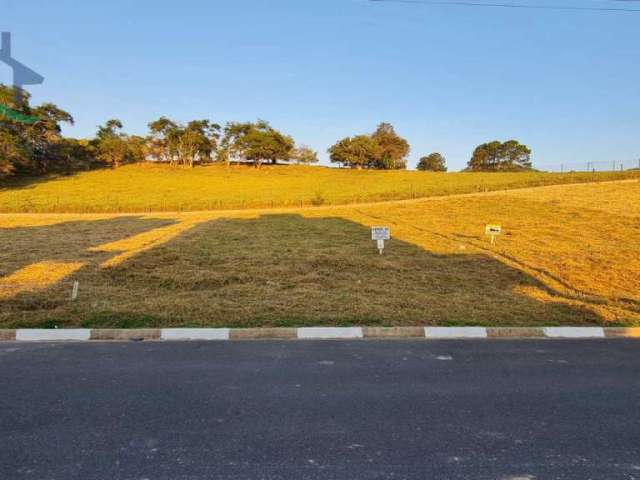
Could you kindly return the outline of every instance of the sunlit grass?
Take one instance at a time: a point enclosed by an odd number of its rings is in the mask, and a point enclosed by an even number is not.
[[[381,325],[640,325],[640,182],[562,186],[508,192],[421,200],[415,202],[286,210],[183,213],[157,213],[146,215],[0,215],[0,285],[43,262],[84,263],[83,267],[44,289],[29,288],[28,282],[20,282],[21,289],[0,302],[0,327],[58,324],[62,326],[190,326]],[[393,237],[380,257],[368,231],[371,225],[390,225]],[[504,231],[493,247],[484,233],[485,223],[500,223]],[[71,280],[80,281],[80,297],[73,303],[69,298]]]
[[[63,263],[47,261],[31,264],[4,277],[0,278],[0,300],[12,298],[22,293],[31,292],[47,289],[80,269],[84,264],[80,262],[68,263]]]
[[[367,171],[299,166],[265,166],[260,169],[244,166],[225,167],[214,165],[191,169],[154,164],[134,164],[114,170],[106,169],[79,173],[66,177],[21,179],[0,184],[0,212],[146,212],[288,207],[361,203],[497,190],[554,184],[620,179],[640,176],[640,172],[608,173],[435,173],[404,171]]]

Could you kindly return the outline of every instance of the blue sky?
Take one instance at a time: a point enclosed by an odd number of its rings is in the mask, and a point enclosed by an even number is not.
[[[34,102],[51,101],[73,113],[77,123],[65,133],[76,137],[93,136],[97,125],[110,118],[121,118],[128,133],[145,134],[147,123],[163,114],[180,121],[204,117],[219,122],[262,118],[320,152],[325,163],[327,147],[343,136],[371,132],[380,121],[388,121],[412,144],[411,167],[420,156],[437,150],[445,155],[452,170],[463,168],[475,146],[488,140],[516,138],[532,147],[537,165],[595,161],[637,161],[640,155],[640,13],[614,13],[377,3],[361,0],[205,0],[158,1],[3,0],[0,28],[13,34],[13,55],[46,77],[43,85],[30,87]],[[516,3],[640,8],[640,2],[616,2],[612,0],[512,0]],[[0,82],[11,83],[10,71],[0,65]]]

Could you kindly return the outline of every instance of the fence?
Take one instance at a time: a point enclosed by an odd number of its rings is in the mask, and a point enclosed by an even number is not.
[[[534,163],[533,167],[537,170],[543,171],[560,173],[577,172],[603,172],[622,171],[636,169],[640,169],[640,159],[636,160],[622,161],[599,161],[577,162],[571,162],[555,164],[546,164],[539,165]]]

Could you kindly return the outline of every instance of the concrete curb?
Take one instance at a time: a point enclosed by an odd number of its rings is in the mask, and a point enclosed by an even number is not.
[[[15,331],[15,337],[17,341],[86,341],[90,340],[91,334],[91,329],[19,329]]]
[[[487,329],[483,327],[425,327],[425,338],[444,339],[471,338],[488,338]]]
[[[297,339],[354,339],[363,338],[364,335],[362,327],[303,327],[297,329]]]
[[[161,333],[160,338],[163,340],[230,340],[230,329],[220,328],[204,328],[196,329],[184,328],[182,329],[178,328],[174,329],[161,329]]]
[[[640,327],[616,327],[612,328],[594,327],[380,327],[322,327],[280,328],[242,328],[238,329],[216,328],[121,329],[0,329],[0,341],[137,341],[146,340],[185,341],[274,340],[380,339],[424,339],[428,340],[449,339],[599,339],[640,338]]]

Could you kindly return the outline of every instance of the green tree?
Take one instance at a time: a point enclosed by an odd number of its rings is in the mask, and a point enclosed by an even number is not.
[[[122,122],[117,119],[110,119],[103,126],[99,126],[96,136],[92,143],[96,153],[97,159],[104,164],[117,168],[126,163],[143,160],[144,156],[141,143],[144,141],[139,137],[131,137],[122,132],[123,126]]]
[[[381,123],[372,135],[360,135],[344,138],[328,149],[332,161],[355,168],[396,169],[406,169],[406,157],[410,151],[410,147],[407,141],[396,133],[392,125],[388,123]]]
[[[183,164],[192,167],[197,159],[202,163],[210,161],[217,146],[217,140],[219,137],[220,126],[207,120],[195,120],[189,122],[186,127],[180,129],[179,138],[179,155]]]
[[[224,162],[229,166],[232,160],[239,160],[243,159],[243,144],[242,140],[248,133],[252,129],[254,124],[250,123],[232,122],[228,122],[224,129],[224,134],[220,144],[218,155],[218,160]]]
[[[127,161],[129,154],[129,148],[126,140],[120,136],[115,136],[111,137],[106,137],[99,141],[97,148],[97,158],[102,162],[109,165],[113,168],[117,168]]]
[[[24,134],[30,149],[34,173],[44,173],[50,171],[58,171],[67,169],[69,165],[69,160],[63,153],[64,148],[61,124],[65,123],[73,125],[74,119],[69,113],[50,103],[46,103],[32,109],[30,115],[35,116],[39,119],[35,123],[25,125]]]
[[[387,123],[380,123],[376,130],[370,137],[380,145],[379,157],[375,159],[375,164],[372,168],[387,169],[406,169],[406,158],[410,151],[410,146],[408,142],[397,134],[391,124]]]
[[[480,145],[475,149],[471,158],[468,163],[467,171],[523,171],[532,169],[531,158],[531,149],[515,140],[510,140],[503,143],[499,141],[494,141]]]
[[[56,157],[61,159],[61,164],[64,165],[64,171],[68,173],[81,170],[86,170],[99,165],[96,159],[96,153],[89,140],[69,138],[63,137],[61,141],[56,146]]]
[[[381,148],[379,144],[368,135],[359,135],[357,136],[344,138],[328,149],[331,162],[338,163],[353,168],[362,169],[360,168],[374,167],[381,156]]]
[[[25,91],[22,96],[23,101],[19,106],[15,102],[15,89],[0,84],[0,103],[4,109],[0,117],[0,136],[2,143],[0,147],[4,153],[1,170],[3,176],[14,174],[38,174],[50,171],[63,170],[68,168],[66,156],[61,155],[63,139],[61,132],[61,124],[66,123],[73,124],[73,118],[69,113],[50,103],[45,103],[36,107],[30,105],[30,97]]]
[[[149,152],[147,144],[147,139],[140,136],[132,135],[127,137],[126,136],[127,150],[128,150],[127,157],[128,162],[140,162],[145,161]]]
[[[11,176],[14,172],[17,165],[28,163],[28,152],[27,152],[17,136],[8,131],[0,129],[0,178]]]
[[[110,119],[103,126],[99,126],[96,136],[97,140],[102,140],[108,138],[116,137],[122,135],[121,130],[123,129],[123,125],[121,121],[117,119]]]
[[[253,162],[258,169],[264,160],[275,164],[279,161],[287,162],[291,160],[295,144],[292,138],[271,127],[268,122],[260,120],[254,123],[242,123],[230,122],[225,129],[225,137],[222,142],[223,148],[228,155]]]
[[[150,132],[150,137],[148,143],[148,153],[155,161],[173,163],[177,161],[178,156],[179,134],[179,128],[176,122],[175,122],[163,116],[158,119],[148,124]]]
[[[447,172],[446,162],[445,158],[439,153],[435,152],[421,158],[418,163],[417,168],[418,170],[422,171]]]

